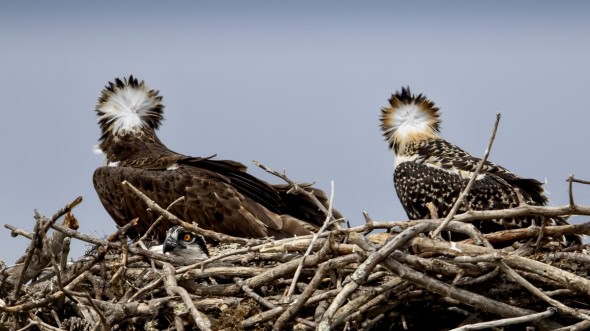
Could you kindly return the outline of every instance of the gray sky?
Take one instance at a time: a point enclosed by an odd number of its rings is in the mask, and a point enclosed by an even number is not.
[[[166,118],[159,136],[170,148],[183,153],[203,156],[217,153],[220,158],[237,160],[250,166],[251,172],[273,182],[280,182],[250,164],[254,158],[277,170],[285,168],[291,179],[314,182],[327,191],[331,180],[335,181],[335,205],[355,224],[361,223],[363,209],[378,220],[401,220],[406,218],[392,185],[392,156],[378,129],[378,115],[391,93],[405,85],[428,96],[442,109],[442,136],[477,156],[482,156],[497,111],[504,114],[490,159],[523,176],[545,180],[553,204],[567,204],[567,175],[588,179],[588,93],[590,85],[590,2],[501,1],[396,2],[299,1],[295,2],[247,1],[150,3],[146,2],[17,2],[0,4],[0,96],[3,118],[0,127],[2,149],[0,203],[4,222],[32,230],[34,208],[49,216],[80,194],[85,200],[75,211],[83,232],[103,237],[116,228],[102,207],[92,186],[92,173],[103,161],[91,152],[100,134],[93,109],[100,91],[114,77],[133,74],[164,95]],[[0,258],[10,263],[24,252],[27,241],[0,230]],[[575,186],[576,202],[590,205],[590,187]],[[74,255],[82,254],[83,245],[76,245]]]

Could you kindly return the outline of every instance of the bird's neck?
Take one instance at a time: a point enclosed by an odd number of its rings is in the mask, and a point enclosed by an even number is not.
[[[124,166],[148,168],[166,168],[172,165],[181,155],[170,150],[165,146],[153,132],[142,132],[141,134],[133,133],[135,134],[116,135],[118,136],[109,135],[100,143],[99,147],[105,155],[108,166]]]

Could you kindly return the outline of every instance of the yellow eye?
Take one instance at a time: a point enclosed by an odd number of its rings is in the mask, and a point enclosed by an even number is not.
[[[185,234],[183,238],[185,242],[186,241],[190,241],[192,239],[192,235],[187,233],[188,234]]]

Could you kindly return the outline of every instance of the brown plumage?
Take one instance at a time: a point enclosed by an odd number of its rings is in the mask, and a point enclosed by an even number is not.
[[[105,154],[107,165],[96,170],[93,177],[94,185],[102,204],[118,225],[122,225],[139,216],[139,223],[128,235],[133,238],[143,234],[159,215],[147,210],[145,204],[120,183],[126,179],[164,208],[183,195],[185,199],[171,208],[171,212],[187,222],[195,222],[201,227],[227,234],[244,237],[261,237],[272,236],[279,238],[308,234],[322,224],[325,217],[313,202],[302,194],[296,195],[287,193],[289,185],[272,185],[247,173],[244,165],[238,162],[188,156],[174,152],[161,143],[155,132],[163,118],[163,105],[157,91],[149,89],[144,82],[131,77],[127,79],[117,79],[103,90],[96,109],[102,133],[98,147]],[[171,225],[163,221],[154,232],[157,237],[162,238]],[[308,185],[303,186],[325,203],[327,198],[323,192]]]

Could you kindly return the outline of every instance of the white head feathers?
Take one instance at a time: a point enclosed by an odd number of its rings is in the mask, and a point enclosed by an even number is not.
[[[393,94],[389,101],[391,105],[382,109],[381,124],[381,129],[386,140],[395,153],[403,152],[403,147],[408,143],[424,139],[433,138],[438,136],[440,122],[438,110],[434,103],[421,94],[412,96],[409,87],[403,87],[401,91]]]
[[[122,79],[117,78],[103,89],[96,108],[99,124],[102,130],[101,140],[110,134],[115,136],[132,132],[140,131],[145,128],[157,129],[163,119],[163,112],[162,97],[158,95],[158,91],[149,88],[144,81],[139,81],[132,76]]]

